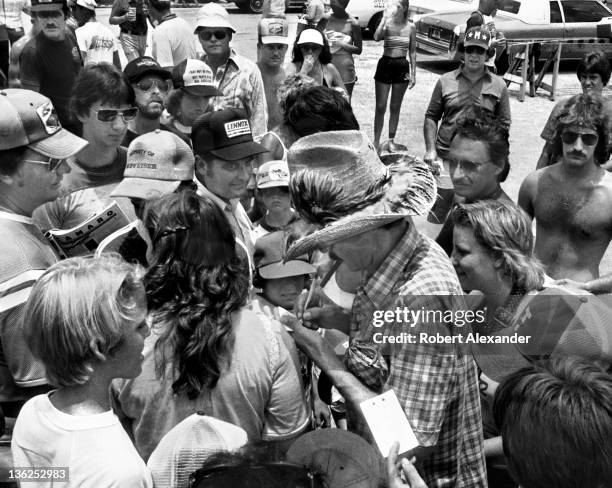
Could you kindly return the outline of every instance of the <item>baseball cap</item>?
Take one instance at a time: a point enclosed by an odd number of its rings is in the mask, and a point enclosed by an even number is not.
[[[301,256],[295,259],[283,263],[283,257],[286,241],[284,231],[276,231],[262,236],[257,239],[254,255],[255,266],[258,271],[260,276],[265,279],[278,279],[287,277],[298,276],[314,273],[316,270],[308,261],[308,256]]]
[[[67,0],[31,0],[31,12],[43,11],[47,11],[60,10],[65,7],[67,7]]]
[[[201,155],[209,152],[219,158],[232,161],[267,152],[266,147],[254,142],[249,121],[246,113],[243,109],[229,108],[205,114],[196,120],[192,129],[192,137],[194,152]]]
[[[87,9],[94,11],[97,6],[97,3],[93,0],[76,0],[76,5],[78,5]]]
[[[323,36],[319,30],[313,29],[306,29],[301,33],[297,43],[298,45],[305,44],[317,44],[323,46],[324,44],[323,40]]]
[[[477,343],[473,345],[472,351],[477,364],[487,377],[499,383],[507,375],[537,360],[567,355],[578,356],[594,360],[599,359],[612,360],[612,329],[609,325],[612,321],[612,295],[593,295],[585,291],[559,286],[552,286],[534,294],[526,295],[517,309],[512,324],[494,335],[505,338],[517,337],[516,343]]]
[[[287,453],[287,461],[299,464],[324,474],[328,486],[336,488],[376,488],[380,486],[385,486],[384,463],[383,459],[373,446],[356,434],[340,429],[320,429],[300,436],[292,445]]]
[[[489,44],[491,39],[491,35],[487,28],[482,26],[468,29],[465,36],[464,47],[477,46],[487,50],[489,49]]]
[[[147,466],[151,471],[155,486],[161,486],[169,488],[189,487],[190,475],[201,467],[208,458],[216,453],[236,450],[247,443],[247,434],[242,428],[206,415],[202,412],[198,412],[186,418],[169,431],[161,440],[147,462]]]
[[[229,19],[229,14],[226,9],[219,5],[211,2],[205,5],[199,9],[196,18],[196,27],[194,33],[197,33],[200,28],[210,27],[211,28],[227,28],[234,32],[236,32]]]
[[[262,189],[276,187],[288,187],[289,185],[290,177],[288,165],[286,161],[278,160],[273,160],[262,164],[257,172],[256,179],[257,188]]]
[[[275,17],[273,18],[262,18],[258,25],[258,33],[261,40],[262,44],[289,44],[288,31],[288,21],[284,18]]]
[[[215,82],[211,68],[205,62],[195,59],[186,59],[172,69],[172,79],[174,88],[180,88],[189,94],[199,96],[217,96],[222,94],[218,89]]]
[[[114,197],[126,197],[148,199],[156,198],[174,192],[182,181],[190,181],[194,179],[195,158],[188,144],[172,132],[158,129],[142,135],[134,139],[130,144],[127,151],[127,162],[124,173],[124,178],[110,194]]]
[[[146,56],[142,56],[133,60],[126,65],[123,72],[130,83],[136,83],[143,77],[148,74],[154,74],[159,76],[163,79],[170,79],[172,76],[170,72],[162,68],[156,60],[151,57]]]
[[[36,92],[22,89],[4,89],[0,93],[0,151],[25,146],[49,158],[65,159],[81,151],[89,143],[83,139],[62,128],[52,103],[48,98]]]

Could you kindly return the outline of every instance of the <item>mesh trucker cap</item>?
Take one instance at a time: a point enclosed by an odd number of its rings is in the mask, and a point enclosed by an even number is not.
[[[182,181],[190,181],[194,179],[195,158],[189,146],[179,137],[171,132],[158,129],[158,130],[139,136],[130,143],[127,153],[127,161],[123,181],[119,183],[110,196],[115,197],[127,197],[145,199],[156,198],[174,192]]]
[[[85,8],[90,10],[95,11],[95,8],[98,6],[95,0],[76,0],[76,5],[78,5]]]
[[[169,431],[161,440],[147,462],[147,466],[151,471],[155,487],[176,488],[188,487],[191,474],[199,469],[208,457],[219,452],[236,450],[247,443],[247,434],[241,427],[204,415],[201,411],[186,418]]]
[[[62,128],[55,110],[50,100],[46,97],[36,92],[20,89],[8,89],[0,91],[0,151],[25,146],[49,158],[65,159],[81,151],[88,143],[83,139]]]
[[[256,179],[256,184],[258,189],[262,189],[276,187],[288,187],[289,185],[290,177],[288,165],[286,161],[278,160],[273,160],[262,164],[257,172]]]
[[[205,62],[195,59],[186,59],[173,68],[172,75],[172,79],[174,88],[183,90],[189,94],[197,96],[217,96],[222,94],[217,87],[214,78],[211,68]]]
[[[258,32],[262,44],[282,44],[289,45],[288,23],[285,18],[275,17],[271,17],[269,18],[262,18],[258,25]]]
[[[210,153],[219,158],[232,161],[254,156],[261,153],[268,152],[264,146],[254,142],[249,120],[246,113],[243,109],[229,108],[205,114],[197,119],[192,128],[192,139],[195,153],[201,155]]]

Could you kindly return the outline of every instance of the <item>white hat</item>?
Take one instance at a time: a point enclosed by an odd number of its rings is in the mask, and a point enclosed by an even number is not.
[[[285,18],[272,17],[274,18],[262,18],[258,25],[258,31],[262,44],[289,44],[288,31],[288,24]]]
[[[227,28],[234,32],[236,32],[229,19],[229,14],[225,8],[215,3],[208,3],[200,8],[196,17],[196,26],[195,33],[197,33],[198,29],[207,27],[212,28]]]
[[[277,160],[272,161],[269,161],[261,165],[257,172],[256,183],[258,189],[262,189],[276,187],[289,187],[290,176],[287,161]]]
[[[323,36],[321,32],[315,29],[305,29],[301,34],[297,42],[298,45],[307,44],[317,44],[323,47],[324,43],[323,40]]]
[[[93,11],[98,6],[95,0],[76,0],[76,4],[80,6]]]

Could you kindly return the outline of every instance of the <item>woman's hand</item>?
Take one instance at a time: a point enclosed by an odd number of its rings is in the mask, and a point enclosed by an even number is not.
[[[414,466],[415,457],[410,460],[403,458],[398,462],[397,460],[399,448],[399,442],[395,442],[390,451],[386,461],[388,488],[427,488],[427,486]]]
[[[307,74],[311,72],[314,66],[316,61],[315,57],[311,54],[307,54],[304,58],[302,65],[301,72],[303,74]]]

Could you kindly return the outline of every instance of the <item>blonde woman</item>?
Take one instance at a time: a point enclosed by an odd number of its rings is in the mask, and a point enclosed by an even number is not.
[[[377,149],[380,145],[380,141],[389,94],[391,92],[389,126],[389,148],[391,152],[398,150],[394,140],[398,128],[400,110],[406,90],[414,87],[416,80],[416,27],[408,20],[409,4],[408,0],[392,0],[373,36],[376,41],[384,40],[384,48],[383,55],[379,61],[375,75],[375,91],[376,101],[374,125],[374,144]]]

